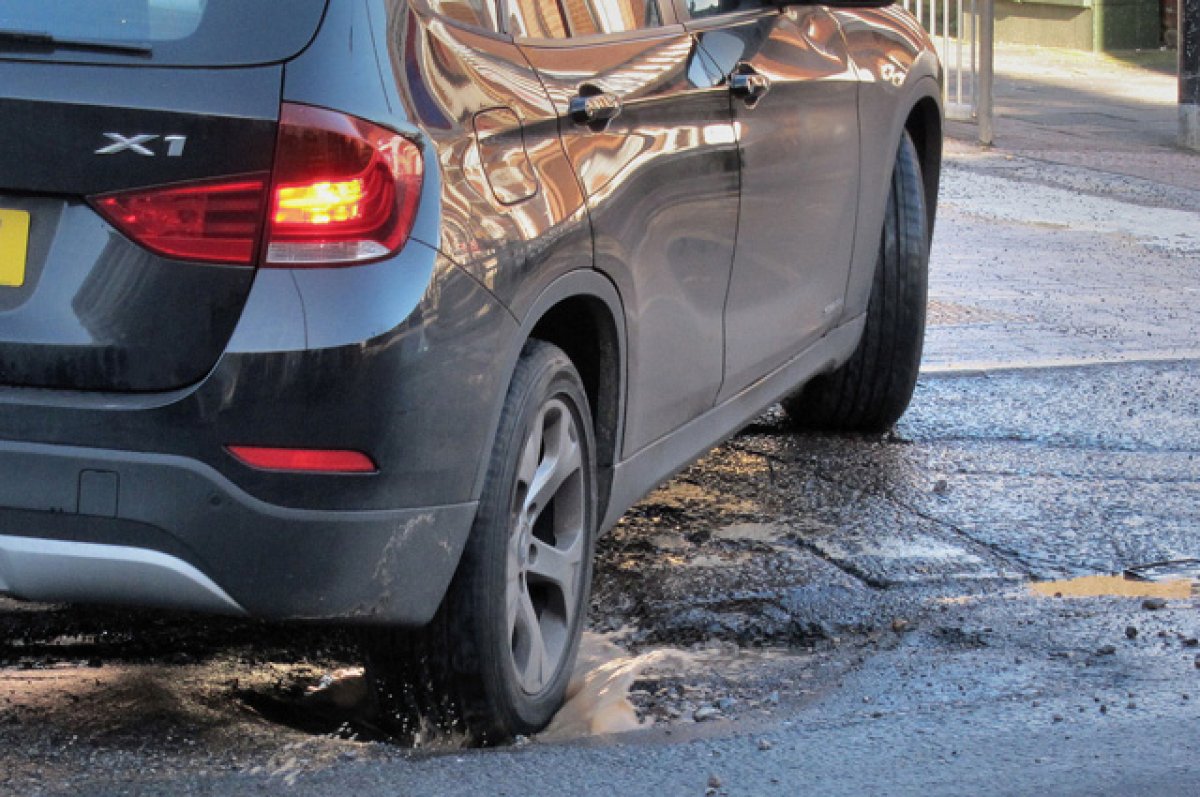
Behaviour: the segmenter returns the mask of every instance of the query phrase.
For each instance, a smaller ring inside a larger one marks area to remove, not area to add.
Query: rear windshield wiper
[[[0,29],[0,48],[9,45],[17,45],[33,49],[94,51],[133,55],[149,55],[152,51],[150,46],[143,44],[57,38],[51,34],[37,31],[5,30]]]

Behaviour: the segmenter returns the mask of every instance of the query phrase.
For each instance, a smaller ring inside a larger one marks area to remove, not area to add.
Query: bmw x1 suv
[[[797,427],[882,430],[896,421],[912,396],[921,351],[928,257],[941,157],[941,69],[927,36],[905,11],[867,0],[826,3],[732,0],[6,0],[0,7],[0,591],[24,600],[123,604],[361,626],[378,701],[404,723],[435,721],[488,741],[539,730],[560,705],[585,619],[594,539],[648,491],[779,400]]]

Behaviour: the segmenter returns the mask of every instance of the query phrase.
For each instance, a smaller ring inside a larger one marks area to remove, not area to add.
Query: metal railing
[[[944,106],[947,119],[978,122],[980,143],[992,144],[992,112],[994,0],[903,0],[903,5],[925,28],[935,43],[946,71],[944,90]]]

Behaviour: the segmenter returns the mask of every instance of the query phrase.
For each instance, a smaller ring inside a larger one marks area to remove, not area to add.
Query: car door
[[[741,199],[736,252],[726,308],[726,361],[724,382],[718,400],[724,400],[788,360],[841,320],[856,220],[859,152],[856,79],[839,25],[827,9],[814,5],[775,6],[752,0],[682,0],[690,28],[730,88],[741,159]]]
[[[610,277],[621,294],[626,314],[628,348],[626,414],[623,455],[627,457],[712,407],[723,376],[723,309],[732,263],[737,220],[739,170],[728,93],[712,70],[703,68],[695,40],[673,18],[669,0],[510,0],[508,0],[509,29],[541,78],[558,114],[564,148],[586,194],[595,245],[595,267]]]

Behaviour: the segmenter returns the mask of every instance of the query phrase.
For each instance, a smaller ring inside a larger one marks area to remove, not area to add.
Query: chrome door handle
[[[748,107],[753,107],[770,90],[771,80],[766,76],[761,74],[752,66],[744,62],[738,64],[729,78],[729,87],[732,94],[745,102]]]
[[[575,124],[588,126],[594,129],[602,129],[607,123],[620,114],[622,106],[618,95],[600,90],[596,87],[585,84],[580,87],[580,92],[569,100],[568,115]]]

